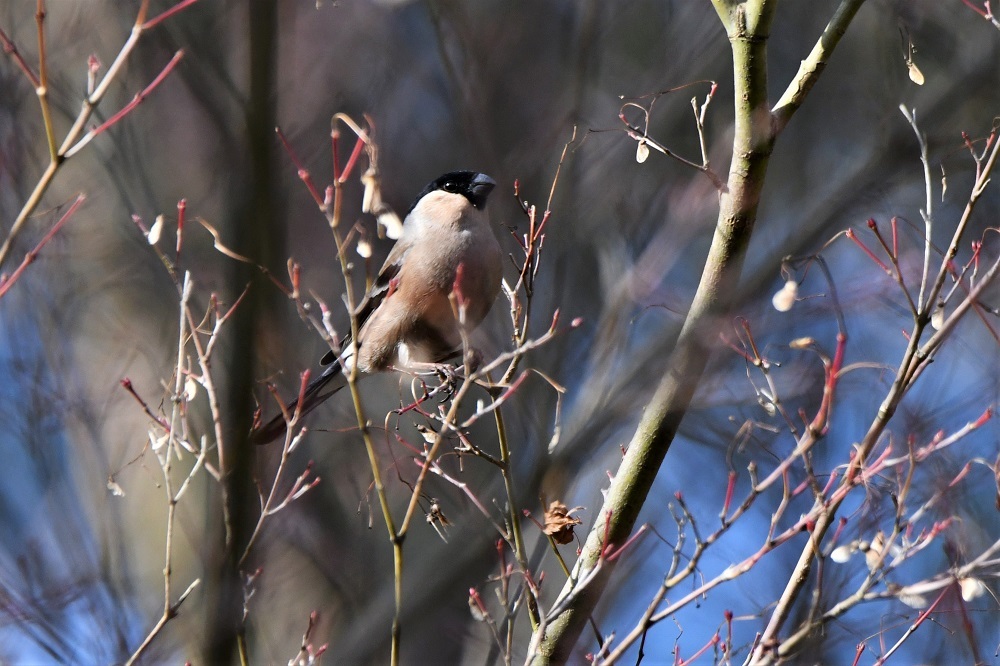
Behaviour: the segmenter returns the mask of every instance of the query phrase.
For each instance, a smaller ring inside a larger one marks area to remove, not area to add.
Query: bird
[[[462,349],[462,331],[449,295],[457,288],[463,304],[466,330],[472,330],[483,321],[499,293],[502,279],[503,253],[491,229],[486,209],[487,199],[497,183],[484,173],[464,170],[448,172],[428,184],[417,196],[404,219],[402,234],[391,250],[366,296],[356,309],[358,329],[357,339],[344,338],[339,355],[331,349],[320,359],[325,371],[308,385],[302,397],[300,416],[304,416],[346,385],[345,369],[349,372],[355,363],[359,371],[366,374],[444,363]],[[267,444],[285,433],[287,421],[281,413],[251,433],[252,442]],[[298,409],[298,399],[287,406],[288,414]]]

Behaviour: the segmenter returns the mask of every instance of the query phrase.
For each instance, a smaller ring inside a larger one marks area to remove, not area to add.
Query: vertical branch
[[[332,118],[331,142],[334,178],[321,197],[311,177],[280,129],[276,129],[278,138],[296,167],[298,174],[329,225],[336,247],[336,252],[344,282],[344,299],[349,315],[352,340],[357,340],[360,326],[358,318],[359,303],[352,280],[353,266],[348,258],[348,235],[342,234],[343,187],[365,147],[368,146],[370,162],[374,151],[369,134],[360,127],[346,114],[338,113]],[[359,371],[356,363],[346,363],[338,358],[332,362],[339,363],[352,399],[358,429],[364,443],[375,490],[393,552],[394,598],[394,614],[391,635],[390,662],[393,666],[399,663],[401,629],[403,558],[402,546],[410,517],[405,517],[399,529],[393,516],[370,426],[358,388]],[[340,132],[337,123],[343,123],[358,136],[351,155],[343,168],[340,163]],[[317,325],[317,330],[326,331],[324,337],[337,352],[331,329],[325,329],[328,312],[324,306],[324,325]],[[413,492],[411,507],[415,506],[419,496],[419,482]],[[289,429],[297,417],[298,411],[286,425]]]
[[[709,359],[710,349],[702,343],[717,317],[727,310],[738,279],[754,224],[774,135],[767,100],[766,42],[775,5],[774,1],[739,4],[718,0],[714,3],[727,29],[734,57],[735,129],[733,157],[726,190],[722,193],[718,221],[702,278],[676,347],[668,361],[663,380],[645,410],[622,463],[606,495],[606,499],[569,580],[555,605],[563,610],[549,621],[531,659],[534,664],[566,662],[578,637],[603,592],[614,566],[604,556],[608,549],[625,544]]]
[[[909,110],[902,104],[900,109],[916,136],[920,150],[920,158],[923,169],[925,188],[925,201],[924,208],[920,211],[925,225],[924,240],[924,256],[919,295],[917,301],[917,316],[925,316],[935,308],[932,302],[925,301],[926,292],[929,279],[932,247],[933,217],[933,182],[931,176],[926,138],[920,130],[917,124],[915,110]]]
[[[863,0],[844,0],[772,113],[767,106],[766,42],[777,3],[772,0],[713,0],[713,4],[728,34],[734,58],[735,126],[732,161],[726,188],[722,190],[717,225],[702,277],[673,353],[667,362],[663,380],[646,408],[621,465],[608,490],[604,504],[572,574],[555,605],[555,611],[534,639],[531,663],[566,662],[585,623],[604,590],[614,565],[604,554],[626,542],[706,366],[711,351],[705,344],[718,318],[728,311],[755,222],[768,162],[775,139],[804,100]]]
[[[143,654],[171,617],[173,538],[176,505],[177,501],[171,476],[172,466],[175,447],[180,446],[176,436],[180,430],[181,398],[184,382],[184,369],[189,331],[188,327],[189,305],[192,289],[191,274],[185,271],[180,297],[177,353],[175,369],[174,391],[171,400],[172,405],[166,441],[157,454],[163,476],[163,487],[167,500],[166,532],[164,551],[164,608],[160,619],[126,663],[131,665]]]
[[[988,158],[983,166],[977,169],[978,176],[974,184],[962,215],[957,225],[945,256],[942,261],[934,283],[927,296],[928,304],[936,301],[949,272],[949,267],[952,261],[957,254],[961,240],[971,218],[972,213],[990,180],[991,175],[1000,154],[1000,140],[995,140]]]
[[[358,428],[361,433],[373,478],[374,486],[393,553],[394,601],[394,613],[391,631],[390,665],[398,666],[400,655],[402,599],[402,583],[404,560],[402,547],[407,522],[404,518],[403,528],[398,529],[389,503],[377,453],[357,384],[359,377],[358,363],[354,362],[344,372],[356,416]],[[362,147],[369,142],[368,136],[346,116],[339,114],[333,118],[335,124],[339,119],[352,128],[358,136],[354,151],[342,171],[339,162],[339,132],[333,131],[334,168],[336,176],[320,206],[327,218],[335,241],[341,272],[344,278],[346,303],[350,314],[351,338],[357,341],[359,332],[358,303],[351,277],[352,271],[344,238],[340,230],[343,196],[343,186],[355,163]],[[418,490],[414,490],[414,496],[418,496]]]
[[[242,665],[252,662],[247,638],[245,586],[249,584],[240,566],[240,558],[252,531],[256,491],[252,483],[254,448],[248,441],[254,410],[251,400],[255,384],[253,369],[257,327],[264,305],[259,290],[251,290],[250,294],[233,314],[224,356],[217,360],[225,367],[228,377],[222,402],[226,405],[219,426],[226,436],[218,442],[220,464],[221,514],[212,513],[209,534],[217,539],[211,543],[213,560],[205,597],[209,598],[202,661],[210,663],[230,663],[237,658]],[[255,3],[246,28],[249,53],[248,72],[249,93],[244,104],[246,166],[230,179],[234,186],[230,199],[243,204],[232,208],[228,224],[239,229],[235,251],[242,256],[265,256],[266,235],[275,222],[275,186],[272,132],[275,122],[275,88],[276,36],[278,29],[277,1],[263,0]],[[254,277],[243,262],[227,267],[224,278],[228,294],[239,294]],[[220,531],[217,522],[221,518],[223,525]]]
[[[506,290],[509,299],[515,351],[500,383],[505,386],[514,376],[523,357],[523,349],[528,340],[534,282],[541,257],[541,247],[544,240],[544,229],[552,213],[552,205],[561,172],[570,146],[576,139],[575,127],[571,138],[564,146],[552,182],[547,203],[541,221],[537,221],[537,210],[535,206],[528,207],[521,199],[515,182],[515,194],[528,219],[528,229],[520,243],[524,252],[524,259],[517,282],[513,289]],[[507,515],[515,556],[523,574],[527,577],[529,573],[527,554],[521,526],[521,516],[514,483],[510,450],[505,421],[502,412],[502,405],[498,405],[494,411],[500,455],[500,469],[507,498]],[[541,624],[537,597],[526,583],[525,590],[527,611],[532,630],[536,632]],[[487,380],[493,385],[492,377],[487,373]]]
[[[494,411],[500,455],[500,469],[507,497],[508,514],[507,519],[510,524],[510,530],[514,543],[515,556],[525,576],[529,575],[525,546],[521,526],[520,514],[512,475],[510,452],[505,422],[502,413],[502,407],[498,406]],[[533,631],[537,630],[540,621],[539,617],[538,600],[525,584],[527,606],[530,623]]]
[[[36,91],[40,106],[51,162],[55,162],[58,158],[55,134],[52,122],[48,94],[48,77],[47,56],[45,40],[44,21],[46,14],[44,0],[37,0],[35,17],[37,26],[39,53],[39,80]]]

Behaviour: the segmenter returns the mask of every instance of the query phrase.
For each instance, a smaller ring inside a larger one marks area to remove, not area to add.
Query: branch
[[[775,133],[780,133],[800,106],[822,73],[830,57],[862,4],[866,0],[843,0],[840,4],[807,58],[801,62],[800,68],[782,96],[775,105],[772,113],[775,118]]]
[[[646,408],[621,465],[608,490],[604,504],[571,576],[555,605],[561,608],[536,634],[528,661],[534,664],[566,661],[608,582],[614,564],[601,555],[626,542],[708,362],[711,350],[703,341],[716,339],[712,332],[719,317],[728,311],[732,294],[736,293],[746,251],[753,230],[769,159],[778,131],[796,106],[784,101],[775,114],[767,113],[767,39],[776,4],[773,0],[754,0],[743,4],[730,0],[712,0],[728,33],[734,56],[735,127],[732,162],[726,189],[721,194],[717,226],[702,278],[673,353],[668,360],[660,386]],[[845,2],[828,27],[831,35],[841,35],[855,12],[844,10],[860,4],[860,0]],[[817,71],[799,81],[802,89],[793,99],[799,105],[821,72]],[[821,53],[825,59],[838,41],[824,34]],[[587,580],[586,589],[579,589],[576,582]]]
[[[734,57],[736,113],[733,159],[726,189],[722,194],[717,226],[702,278],[673,354],[668,361],[663,380],[646,408],[620,468],[607,493],[605,502],[570,578],[555,605],[559,606],[568,598],[564,611],[549,620],[535,652],[528,656],[532,663],[565,662],[569,657],[575,642],[601,596],[614,565],[601,557],[608,549],[625,544],[707,364],[711,350],[702,343],[719,315],[728,309],[730,296],[734,294],[753,227],[773,140],[769,114],[761,114],[760,109],[767,109],[766,37],[774,3],[748,20],[743,4],[735,8],[730,35]],[[585,589],[576,589],[576,581],[590,579]]]
[[[115,79],[145,30],[157,24],[165,18],[193,4],[194,0],[184,0],[146,24],[149,0],[143,0],[130,34],[103,78],[84,99],[80,110],[72,126],[65,136],[61,145],[57,148],[48,110],[43,22],[44,18],[44,3],[39,0],[36,15],[39,36],[40,66],[39,82],[36,89],[41,105],[50,155],[49,163],[17,216],[0,248],[0,267],[6,261],[15,239],[50,187],[60,167],[67,160],[67,152],[84,136],[84,130],[92,115]],[[4,48],[13,47],[9,40],[3,39]],[[12,55],[17,51],[11,50]]]
[[[31,251],[27,253],[19,266],[9,277],[0,275],[0,299],[4,296],[11,287],[21,276],[30,264],[36,260],[38,255],[47,243],[53,238],[75,213],[86,199],[85,195],[81,193],[62,216]]]

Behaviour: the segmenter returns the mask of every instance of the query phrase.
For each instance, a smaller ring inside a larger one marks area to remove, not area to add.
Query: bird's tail
[[[346,385],[346,379],[343,375],[340,362],[334,361],[324,371],[320,376],[308,385],[303,395],[300,412],[300,418],[305,416]],[[283,414],[279,413],[265,424],[254,430],[251,434],[251,441],[258,445],[265,445],[284,435],[286,431],[286,422]],[[287,406],[288,413],[292,414],[298,407],[298,398]]]

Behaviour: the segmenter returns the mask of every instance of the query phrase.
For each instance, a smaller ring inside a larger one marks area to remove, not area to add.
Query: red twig
[[[126,377],[119,381],[122,386],[138,403],[149,418],[162,427],[169,433],[171,429],[169,423],[164,419],[156,415],[150,408],[146,402],[135,390],[130,379]]]
[[[146,30],[151,28],[197,2],[199,0],[183,0],[176,5],[142,24],[142,29]]]
[[[299,178],[303,181],[314,200],[323,212],[328,209],[328,202],[321,196],[314,183],[309,172],[302,163],[280,128],[276,126],[275,131],[283,147],[296,167]]]
[[[174,69],[184,55],[183,50],[178,50],[164,68],[145,89],[135,95],[132,100],[105,122],[90,131],[75,145],[65,152],[64,158],[68,158],[78,152],[96,137],[117,123],[146,99]]]
[[[882,270],[891,275],[892,273],[888,266],[881,261],[857,236],[853,229],[848,229],[845,233],[846,236],[854,242],[867,254],[869,258],[879,266]]]
[[[348,161],[338,179],[338,183],[344,183],[349,176],[359,157],[365,145],[365,140],[359,136],[354,146],[352,153],[349,158]]]
[[[331,147],[334,178],[334,182],[340,182],[341,171],[340,166],[339,152],[340,132],[337,128],[331,131]]]
[[[645,534],[647,528],[646,525],[642,525],[627,541],[618,548],[610,547],[611,548],[605,547],[605,553],[607,561],[612,562],[616,560],[625,551],[634,543]]]
[[[176,244],[176,258],[179,262],[182,247],[183,229],[185,220],[187,200],[182,198],[177,205],[178,216],[177,219]]]
[[[961,0],[965,5],[978,14],[984,18],[989,18],[989,12],[977,7],[969,0]],[[988,7],[988,3],[985,5]]]
[[[852,666],[856,666],[859,664],[861,656],[865,649],[865,644],[862,642],[857,644],[856,649],[856,653],[853,663],[852,661]]]
[[[837,334],[837,345],[833,361],[828,366],[826,370],[826,380],[821,405],[815,417],[809,426],[810,430],[818,435],[825,435],[829,425],[829,419],[834,395],[840,371],[842,367],[846,343],[846,337],[842,332]]]
[[[949,590],[946,587],[930,606],[923,612],[918,617],[897,642],[875,662],[875,666],[881,666],[916,630],[930,615],[947,594]]]
[[[735,471],[730,471],[729,474],[727,488],[723,507],[720,513],[720,519],[725,521],[727,515],[733,498],[737,479],[737,475]]]
[[[689,658],[678,662],[678,666],[687,666],[691,664],[705,653],[708,649],[717,645],[720,641],[720,637],[717,632],[705,645]]]
[[[26,254],[22,262],[9,277],[0,276],[0,299],[4,296],[14,283],[18,280],[29,265],[33,263],[42,249],[69,220],[82,204],[86,197],[81,193],[69,208],[33,249]]]
[[[3,51],[14,59],[18,66],[29,80],[34,88],[38,88],[40,84],[38,77],[31,69],[13,42],[1,28],[0,30],[0,43],[2,43]]]

